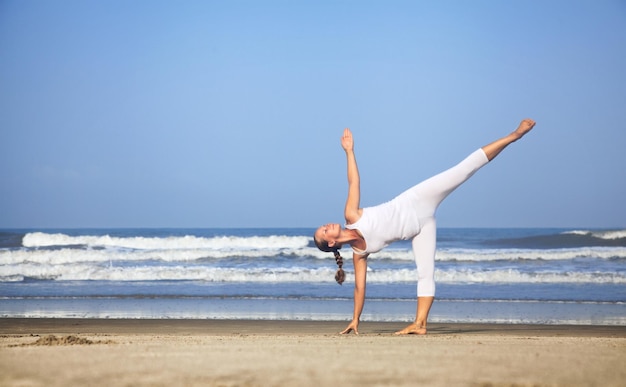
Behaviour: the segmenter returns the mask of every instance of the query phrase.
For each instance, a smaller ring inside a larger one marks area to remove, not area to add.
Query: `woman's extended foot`
[[[399,331],[395,332],[395,335],[407,335],[411,334],[424,335],[428,332],[425,325],[416,323],[413,323],[411,324],[405,328]]]
[[[535,124],[535,121],[531,119],[525,119],[521,121],[521,122],[517,129],[516,129],[514,133],[521,138],[533,128]]]
[[[508,135],[482,147],[482,149],[487,157],[489,161],[493,160],[499,153],[509,145],[514,142],[521,138],[531,130],[532,130],[535,125],[535,121],[531,119],[523,119],[520,123],[517,129]]]

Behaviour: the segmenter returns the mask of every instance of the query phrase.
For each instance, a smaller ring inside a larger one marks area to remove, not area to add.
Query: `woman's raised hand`
[[[342,148],[346,151],[352,151],[354,146],[354,143],[352,134],[349,128],[345,128],[344,131],[341,141]]]

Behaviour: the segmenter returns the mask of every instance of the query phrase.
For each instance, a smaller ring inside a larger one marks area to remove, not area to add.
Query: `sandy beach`
[[[142,385],[263,386],[395,386],[410,385],[449,386],[622,386],[626,377],[626,327],[610,326],[500,325],[494,324],[430,324],[428,336],[396,337],[393,332],[402,327],[402,323],[362,323],[359,336],[341,336],[336,333],[346,325],[342,322],[220,320],[8,319],[0,319],[0,384],[4,386],[60,386],[83,385],[97,386]]]

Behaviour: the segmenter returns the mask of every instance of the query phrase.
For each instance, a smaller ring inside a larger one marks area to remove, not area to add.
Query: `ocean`
[[[352,316],[353,275],[350,249],[343,249],[347,279],[342,287],[333,280],[336,267],[332,253],[317,251],[312,242],[313,229],[281,228],[243,229],[118,229],[0,230],[0,318],[113,318],[146,319],[240,319],[349,321]],[[498,323],[626,325],[626,230],[483,228],[439,228],[436,266],[437,296],[429,318],[430,322],[475,322]],[[409,241],[400,241],[369,257],[367,297],[361,321],[413,321],[416,303],[416,271]]]

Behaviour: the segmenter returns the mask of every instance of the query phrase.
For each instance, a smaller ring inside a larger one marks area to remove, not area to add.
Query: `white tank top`
[[[411,239],[420,232],[420,225],[415,202],[418,198],[409,190],[390,201],[373,207],[363,208],[362,216],[357,222],[345,225],[346,229],[358,230],[364,238],[366,245],[365,250],[353,249],[356,253],[361,255],[378,252],[393,242],[399,240]]]

